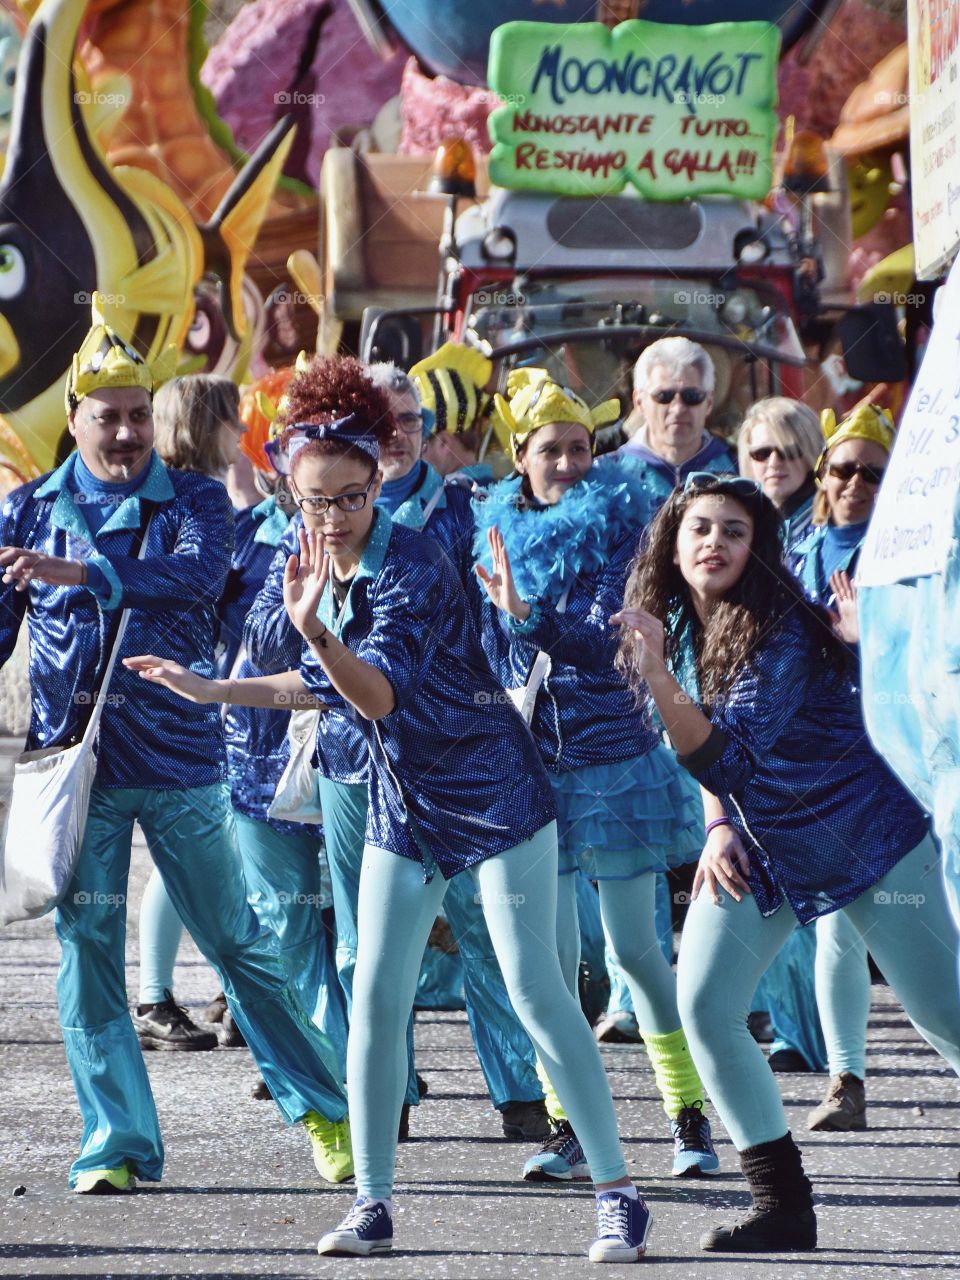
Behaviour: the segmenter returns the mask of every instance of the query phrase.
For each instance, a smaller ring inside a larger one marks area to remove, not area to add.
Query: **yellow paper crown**
[[[828,453],[836,446],[848,440],[861,439],[874,442],[888,452],[891,448],[894,431],[894,425],[891,413],[872,404],[860,404],[838,422],[834,409],[826,409],[821,412],[820,421],[824,439],[824,446],[817,463],[815,472],[819,473]]]
[[[496,394],[493,424],[502,445],[508,447],[515,462],[520,449],[531,434],[550,423],[565,422],[577,423],[587,430],[592,440],[597,427],[617,420],[621,414],[620,402],[616,398],[605,401],[591,410],[577,393],[556,383],[546,369],[528,367],[511,370],[507,385],[508,399]]]
[[[408,373],[417,385],[422,405],[435,415],[435,430],[456,433],[471,429],[488,402],[485,393],[485,388],[493,372],[493,363],[479,351],[454,342],[447,342],[430,355],[413,366]]]
[[[151,395],[155,388],[175,374],[177,353],[175,346],[168,347],[151,365],[106,322],[104,316],[104,298],[96,291],[92,298],[92,326],[72,361],[65,393],[65,407],[69,414],[83,398],[97,390],[108,388],[141,388]]]

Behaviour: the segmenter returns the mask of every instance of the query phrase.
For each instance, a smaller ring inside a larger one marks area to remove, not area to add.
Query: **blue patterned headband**
[[[356,429],[357,418],[354,413],[324,424],[301,422],[292,424],[284,430],[282,437],[287,442],[282,448],[280,440],[269,441],[264,447],[271,464],[282,474],[289,474],[296,454],[308,443],[318,440],[333,440],[358,449],[378,464],[380,455],[379,443],[374,435],[368,432]]]

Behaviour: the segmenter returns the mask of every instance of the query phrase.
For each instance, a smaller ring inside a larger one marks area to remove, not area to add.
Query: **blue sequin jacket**
[[[545,507],[523,503],[519,477],[500,482],[474,501],[478,529],[473,551],[488,570],[492,566],[486,531],[495,525],[502,533],[519,595],[531,604],[531,615],[523,623],[502,613],[485,597],[481,613],[483,645],[494,671],[506,689],[525,685],[539,650],[549,655],[552,665],[538,692],[530,727],[547,768],[560,775],[587,766],[630,760],[652,751],[659,741],[648,717],[613,666],[620,632],[610,626],[609,616],[622,607],[627,576],[641,536],[648,503],[643,477],[631,462],[619,465],[597,464],[555,504]]]
[[[303,655],[301,638],[289,620],[283,602],[283,572],[289,554],[299,554],[298,532],[304,526],[298,512],[287,530],[273,563],[248,615],[243,636],[251,660],[266,674],[297,668],[302,661],[313,662],[308,650]],[[420,488],[394,513],[393,523],[424,531],[437,540],[449,557],[461,578],[472,571],[473,519],[470,504],[470,491],[460,484],[445,484],[434,468],[427,466]],[[368,750],[356,710],[331,693],[331,709],[319,718],[316,765],[322,776],[343,784],[365,784],[368,774]]]
[[[428,879],[436,866],[445,878],[527,840],[556,817],[552,792],[531,734],[491,673],[472,622],[463,586],[450,560],[432,538],[396,525],[380,510],[338,620],[333,619],[332,592],[328,586],[319,615],[359,658],[377,668],[392,684],[396,700],[394,711],[376,721],[357,719],[370,754],[370,798],[366,842],[423,864]],[[331,688],[322,669],[311,660],[300,667],[305,684],[324,701],[330,700]]]
[[[707,790],[717,796],[741,837],[751,862],[750,884],[762,915],[773,914],[785,896],[802,924],[845,905],[867,890],[922,840],[928,829],[927,818],[871,747],[866,734],[859,697],[848,675],[838,675],[826,669],[801,621],[788,617],[779,632],[762,642],[721,703],[709,716],[715,729],[704,746],[679,760]],[[676,669],[677,680],[693,698],[698,698],[690,643]]]
[[[66,745],[80,738],[123,606],[133,610],[106,699],[99,734],[96,784],[109,788],[179,789],[222,782],[226,772],[222,729],[218,707],[193,705],[121,666],[119,658],[148,653],[170,658],[208,677],[215,674],[216,605],[224,586],[233,547],[233,520],[224,484],[200,475],[167,469],[155,454],[143,484],[124,500],[93,538],[69,485],[76,454],[57,470],[10,493],[0,511],[0,542],[55,555],[97,564],[107,582],[108,599],[82,586],[59,587],[33,581],[26,592],[16,592],[11,584],[0,586],[0,663],[9,659],[25,614],[30,636],[31,721],[26,746],[28,750]],[[145,559],[137,560],[141,534],[151,514]]]
[[[243,679],[263,674],[241,650],[245,618],[273,562],[289,522],[272,497],[255,507],[234,511],[236,546],[226,588],[220,603],[220,676]],[[256,820],[265,821],[280,833],[302,832],[302,824],[275,821],[266,814],[289,758],[288,711],[234,706],[228,709],[224,722],[224,730],[232,804],[237,811]]]

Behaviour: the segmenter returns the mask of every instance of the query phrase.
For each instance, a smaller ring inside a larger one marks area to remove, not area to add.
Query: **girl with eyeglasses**
[[[546,370],[526,367],[510,373],[507,399],[497,396],[495,411],[509,440],[517,474],[476,499],[478,575],[487,597],[482,613],[484,647],[498,676],[524,706],[556,799],[560,847],[557,937],[565,980],[575,994],[581,953],[575,877],[578,870],[598,883],[601,915],[608,944],[625,976],[674,1140],[673,1176],[698,1176],[719,1170],[704,1109],[705,1091],[691,1060],[677,1009],[675,975],[660,949],[655,923],[655,873],[694,859],[702,846],[702,818],[697,790],[684,779],[613,665],[617,646],[606,619],[621,602],[627,573],[648,513],[648,494],[638,467],[592,462],[596,426],[617,416],[620,403],[611,400],[591,411],[581,398],[553,381]],[[526,1162],[524,1178],[534,1181],[566,1180],[587,1175],[576,1127],[554,1107],[555,1131],[539,1153]]]
[[[512,1002],[577,1129],[597,1188],[598,1234],[589,1252],[592,1262],[638,1261],[645,1249],[651,1217],[627,1176],[609,1086],[589,1027],[563,979],[556,947],[557,847],[554,798],[530,733],[489,670],[457,571],[434,539],[396,524],[377,505],[379,448],[390,432],[385,400],[352,362],[342,372],[343,392],[361,375],[369,391],[340,400],[350,411],[338,419],[321,414],[288,445],[292,486],[305,511],[298,551],[286,564],[283,587],[286,609],[302,641],[292,670],[261,679],[211,682],[150,655],[132,661],[142,674],[194,700],[273,705],[277,696],[310,695],[339,722],[349,716],[358,728],[369,759],[369,806],[359,888],[358,945],[347,1068],[357,1200],[340,1225],[320,1239],[319,1252],[370,1255],[392,1247],[392,1192],[397,1132],[407,1075],[405,1036],[426,940],[452,878],[465,877],[482,908]],[[294,380],[286,413],[300,423]],[[322,731],[317,742],[321,762],[328,747]]]
[[[779,510],[785,526],[785,540],[788,551],[811,531],[814,498],[817,492],[815,472],[822,445],[820,424],[814,411],[802,402],[776,395],[758,401],[747,410],[738,437],[738,458],[740,474],[758,481],[766,495]]]
[[[917,1030],[960,1070],[956,928],[948,910],[926,817],[869,745],[846,646],[835,636],[830,614],[806,598],[801,585],[783,565],[778,512],[753,481],[694,474],[657,515],[628,581],[624,608],[610,620],[622,628],[618,661],[638,696],[652,695],[682,764],[703,786],[707,833],[678,959],[678,1003],[692,1053],[719,1114],[736,1147],[753,1197],[753,1210],[742,1223],[707,1232],[700,1247],[713,1251],[758,1252],[814,1249],[817,1235],[811,1188],[788,1126],[776,1082],[746,1024],[751,995],[759,979],[798,924],[842,909],[869,944]]]

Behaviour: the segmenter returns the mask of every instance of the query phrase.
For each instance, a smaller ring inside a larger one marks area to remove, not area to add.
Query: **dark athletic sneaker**
[[[217,1035],[213,1032],[203,1030],[192,1021],[185,1008],[176,1004],[171,992],[165,991],[166,998],[163,1002],[150,1006],[137,1006],[131,1015],[141,1048],[145,1050],[186,1051],[211,1050],[217,1048]]]
[[[503,1134],[506,1139],[512,1141],[542,1142],[551,1135],[551,1124],[545,1103],[542,1099],[530,1101],[510,1101],[504,1107],[501,1113]]]
[[[811,1209],[797,1214],[778,1211],[752,1212],[741,1222],[729,1227],[716,1228],[701,1237],[700,1246],[702,1250],[741,1253],[759,1253],[815,1250],[817,1243],[817,1228],[815,1212]]]

